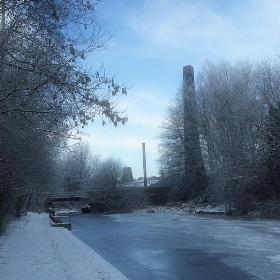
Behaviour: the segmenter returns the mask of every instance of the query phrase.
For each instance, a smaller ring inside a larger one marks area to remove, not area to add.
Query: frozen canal
[[[280,222],[276,221],[259,220],[255,221],[243,219],[228,219],[223,216],[209,216],[174,214],[161,214],[136,213],[132,214],[98,215],[83,214],[71,217],[72,221],[72,233],[102,256],[131,280],[159,279],[163,280],[167,279],[210,280],[248,280],[254,279],[273,280],[280,279]]]

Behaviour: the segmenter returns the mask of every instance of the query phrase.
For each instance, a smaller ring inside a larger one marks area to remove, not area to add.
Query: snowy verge
[[[28,213],[25,217],[13,222],[10,226],[5,236],[0,237],[0,262],[1,280],[47,280],[51,279],[68,280],[107,280],[111,279],[118,280],[123,280],[128,279],[114,267],[81,241],[74,236],[71,232],[63,228],[57,228],[51,227],[48,215],[42,214]]]

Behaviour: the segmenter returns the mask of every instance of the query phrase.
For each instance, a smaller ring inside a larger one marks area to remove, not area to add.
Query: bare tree
[[[86,66],[85,61],[89,54],[105,48],[110,36],[106,29],[100,25],[95,9],[99,1],[67,0],[56,0],[52,1],[44,0],[10,1],[0,0],[1,17],[0,38],[0,177],[1,184],[0,191],[0,209],[7,205],[13,196],[12,190],[21,189],[29,190],[29,186],[35,184],[48,187],[53,174],[52,169],[56,155],[53,151],[59,146],[64,146],[65,138],[78,138],[84,128],[89,122],[100,118],[104,126],[107,120],[115,126],[126,123],[128,117],[117,110],[117,95],[126,94],[127,88],[115,82],[114,77],[108,77],[104,69],[98,65]],[[0,220],[2,220],[3,211]]]
[[[226,166],[233,171],[236,167],[249,162],[253,152],[256,152],[256,145],[260,139],[256,127],[260,122],[258,114],[260,107],[256,94],[252,65],[240,62],[233,66],[226,62],[221,62],[216,64],[210,63],[205,64],[203,73],[200,76],[200,84],[198,89],[201,109],[203,117],[203,124],[204,134],[208,144],[209,158],[209,166],[213,168],[222,166]]]
[[[234,65],[224,61],[216,63],[205,62],[203,71],[200,73],[198,91],[201,116],[201,124],[202,134],[207,146],[206,157],[209,169],[213,182],[216,186],[216,195],[229,205],[246,205],[245,197],[251,195],[245,188],[255,175],[254,166],[258,160],[263,150],[263,104],[256,87],[256,66],[246,61],[239,62]]]
[[[63,155],[61,162],[61,166],[58,177],[60,177],[62,181],[62,187],[59,186],[59,190],[63,190],[67,192],[73,192],[90,190],[94,173],[98,170],[101,160],[99,155],[93,155],[90,149],[88,144],[81,142],[72,149]]]
[[[122,160],[112,158],[108,158],[108,159],[103,160],[100,164],[99,168],[96,171],[93,178],[95,183],[94,186],[97,189],[113,190],[117,188],[121,183],[123,169],[125,165],[120,161]]]
[[[259,64],[256,72],[257,90],[259,98],[263,105],[261,113],[264,120],[262,123],[261,127],[263,135],[263,151],[259,160],[258,168],[259,170],[259,176],[258,187],[255,192],[262,202],[271,199],[276,199],[280,197],[280,183],[279,179],[280,171],[279,159],[280,151],[280,144],[279,140],[280,132],[280,86],[279,81],[280,59],[279,54]]]
[[[160,170],[163,170],[165,175],[169,176],[175,173],[184,174],[185,167],[184,166],[185,162],[184,157],[184,124],[183,101],[182,90],[179,90],[175,98],[172,103],[167,109],[164,122],[162,123],[160,127],[162,131],[158,138],[160,142],[158,147],[159,155],[160,155],[158,161]]]
[[[126,117],[120,117],[111,98],[121,92],[126,94],[126,89],[121,87],[111,78],[106,77],[101,69],[94,71],[84,68],[82,62],[89,53],[105,48],[108,38],[97,22],[94,10],[96,3],[92,4],[81,1],[30,1],[21,1],[15,5],[10,5],[2,0],[2,13],[6,15],[6,21],[3,25],[0,36],[2,43],[2,59],[1,64],[2,82],[0,104],[0,111],[1,115],[13,114],[31,118],[35,117],[40,126],[51,134],[63,133],[67,135],[74,132],[76,127],[85,125],[99,115],[105,124],[104,116],[115,125],[126,122]],[[46,123],[46,114],[48,118]]]
[[[206,62],[198,76],[196,90],[198,101],[198,113],[197,118],[200,146],[207,171],[211,179],[211,184],[208,189],[215,189],[211,194],[230,204],[234,203],[244,195],[244,185],[256,175],[254,167],[260,158],[264,150],[265,136],[264,130],[266,114],[262,96],[257,87],[256,75],[257,71],[256,66],[246,61],[239,62],[234,65],[224,61],[216,63]],[[182,162],[184,163],[185,136],[183,132],[183,110],[182,103],[180,99],[169,108],[161,137],[160,150],[161,154],[160,159],[163,168],[166,167],[165,172],[169,170],[182,170]]]

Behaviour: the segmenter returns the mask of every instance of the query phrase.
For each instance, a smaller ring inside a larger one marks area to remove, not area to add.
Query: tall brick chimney
[[[200,146],[198,127],[197,104],[196,99],[194,79],[194,70],[192,66],[188,65],[188,66],[183,67],[183,83],[184,117],[184,138],[185,160],[185,175],[193,177],[195,181],[205,180],[205,169]]]

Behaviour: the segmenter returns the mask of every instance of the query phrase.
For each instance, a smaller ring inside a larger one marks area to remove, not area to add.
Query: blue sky
[[[156,162],[158,138],[160,131],[159,125],[164,119],[166,109],[176,94],[182,82],[182,68],[186,65],[193,65],[196,75],[201,68],[205,60],[217,61],[223,59],[233,62],[243,59],[258,61],[275,54],[280,42],[280,0],[274,0],[166,0],[105,0],[96,6],[99,19],[113,35],[105,50],[98,52],[87,58],[88,64],[92,64],[97,68],[103,63],[108,74],[113,75],[117,74],[116,80],[130,87],[127,96],[122,96],[118,101],[120,110],[127,109],[126,113],[129,120],[127,124],[116,128],[108,123],[104,128],[98,120],[87,127],[86,131],[90,136],[85,138],[94,153],[98,153],[106,157],[113,157],[121,159],[125,165],[131,167],[135,178],[143,176],[142,149],[142,143],[146,143],[147,171],[148,176],[159,174]]]

